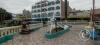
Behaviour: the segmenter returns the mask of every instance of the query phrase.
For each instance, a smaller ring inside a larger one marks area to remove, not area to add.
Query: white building
[[[65,4],[63,0],[54,0],[52,1],[42,1],[35,3],[32,7],[32,19],[37,19],[46,18],[50,18],[54,16],[56,18],[60,19],[61,18],[65,18],[65,6],[64,8]],[[42,5],[42,6],[41,7],[41,5]]]

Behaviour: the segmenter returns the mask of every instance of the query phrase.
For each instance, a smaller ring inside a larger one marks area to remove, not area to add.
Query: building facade
[[[54,0],[52,1],[42,1],[35,3],[32,7],[32,19],[36,19],[47,18],[52,18],[53,16],[57,19],[65,18],[65,4],[63,0]]]
[[[100,8],[96,9],[95,10],[95,20],[100,22]]]
[[[72,13],[71,11],[67,17],[68,20],[77,20],[75,21],[80,20],[89,21],[90,19],[90,13],[91,15],[90,10],[73,10]]]
[[[23,17],[24,15],[26,19],[31,19],[32,16],[30,11],[24,9],[23,12]]]
[[[72,12],[72,9],[69,5],[69,1],[65,0],[65,19],[67,19],[70,12]]]

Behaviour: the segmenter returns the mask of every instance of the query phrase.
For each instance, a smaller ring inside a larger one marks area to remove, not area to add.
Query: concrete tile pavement
[[[48,29],[51,27],[49,26],[40,28],[40,29],[28,35],[18,35],[20,34],[16,35],[15,35],[14,39],[4,43],[4,44],[1,45],[91,45],[98,44],[92,40],[84,41],[80,40],[79,36],[80,28],[84,27],[81,25],[82,26],[78,25],[75,26],[74,24],[70,32],[66,32],[65,34],[61,36],[50,40],[51,39],[46,39],[44,36],[45,32],[49,30]],[[77,28],[77,30],[74,29]]]

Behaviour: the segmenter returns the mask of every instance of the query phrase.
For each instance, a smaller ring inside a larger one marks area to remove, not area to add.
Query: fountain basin
[[[12,39],[13,39],[13,35],[6,35],[2,37],[0,37],[0,44]]]
[[[62,35],[66,32],[70,31],[70,29],[68,27],[67,29],[61,28],[60,31],[54,32],[47,32],[45,33],[45,37],[48,39],[52,39],[58,37]]]

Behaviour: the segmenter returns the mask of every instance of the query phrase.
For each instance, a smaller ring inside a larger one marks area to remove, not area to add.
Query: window
[[[53,16],[53,12],[51,12],[49,13],[48,14],[49,17]]]
[[[49,9],[48,7],[48,11],[54,10],[55,8],[54,7],[50,7]]]
[[[52,8],[48,8],[48,11],[52,10],[50,9]]]
[[[33,14],[33,18],[37,18],[37,17],[36,13],[34,16]]]
[[[53,10],[56,8],[52,7],[50,8]]]
[[[47,13],[42,13],[42,17],[47,17]]]
[[[37,5],[37,8],[40,8],[41,6],[42,5]]]
[[[55,3],[53,0],[52,2],[48,2],[48,6],[54,5]]]
[[[32,9],[35,9],[36,7],[37,6],[32,6]]]
[[[48,11],[46,10],[48,9],[44,8],[45,11]]]
[[[53,5],[56,3],[53,1],[50,3]]]
[[[35,18],[39,18],[40,16],[40,14],[38,14],[34,15]]]
[[[40,15],[40,14],[38,14],[37,16],[39,19]]]
[[[43,7],[42,12],[47,11],[47,10],[48,9],[44,8]]]
[[[42,3],[42,7],[45,7],[46,6],[45,2],[43,5]]]
[[[37,6],[32,6],[32,9],[35,9],[36,7]]]
[[[40,10],[34,10],[34,13],[40,12]]]
[[[59,4],[61,2],[58,0],[56,2],[56,4]]]
[[[43,12],[46,10],[42,9],[42,13]]]
[[[34,14],[36,11],[37,10],[34,10]]]
[[[39,15],[36,15],[36,19],[38,16]]]
[[[40,12],[40,10],[37,11]]]
[[[48,2],[48,6],[52,5],[52,3],[50,2]]]
[[[56,9],[60,9],[60,6],[57,6]]]
[[[56,12],[56,16],[60,16],[60,12]]]

